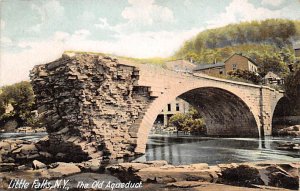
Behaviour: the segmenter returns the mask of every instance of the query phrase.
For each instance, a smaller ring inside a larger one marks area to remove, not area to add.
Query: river
[[[256,138],[220,138],[202,137],[181,136],[181,137],[166,135],[153,135],[149,137],[147,145],[146,154],[136,159],[136,161],[165,160],[174,165],[197,163],[207,163],[211,165],[220,163],[247,162],[271,160],[281,161],[298,162],[300,161],[300,151],[285,151],[276,149],[279,143],[290,141],[300,143],[300,138],[274,137],[268,137],[263,141]]]
[[[248,162],[270,160],[296,162],[300,162],[300,151],[285,151],[276,149],[279,143],[290,141],[300,143],[300,138],[274,137],[269,137],[262,141],[262,140],[254,138],[221,138],[203,137],[181,136],[177,137],[176,135],[151,135],[148,140],[146,154],[134,160],[143,162],[153,160],[165,160],[174,165],[197,163],[207,163],[211,165],[221,163],[244,162]],[[22,133],[0,133],[0,140],[8,138],[36,141],[48,134],[45,133],[34,133],[30,134]]]

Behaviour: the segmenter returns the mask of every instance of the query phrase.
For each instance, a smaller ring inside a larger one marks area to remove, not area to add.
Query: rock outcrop
[[[119,158],[135,155],[137,124],[138,120],[142,117],[147,105],[151,102],[148,87],[139,86],[141,87],[134,86],[138,78],[139,71],[135,66],[120,63],[118,60],[111,57],[95,54],[76,54],[70,53],[51,63],[37,66],[31,71],[31,78],[34,91],[37,99],[38,111],[44,119],[46,128],[49,135],[49,143],[47,151],[55,156],[59,155],[61,160],[77,162],[88,160],[92,158],[102,161],[113,158]]]

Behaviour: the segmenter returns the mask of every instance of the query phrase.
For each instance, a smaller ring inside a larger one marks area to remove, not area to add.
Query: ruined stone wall
[[[143,116],[146,106],[151,102],[148,89],[147,87],[134,87],[133,84],[137,81],[139,72],[136,67],[122,64],[115,59],[105,56],[89,54],[82,54],[66,55],[52,63],[36,66],[31,72],[31,78],[34,91],[37,99],[38,111],[44,119],[47,130],[49,134],[49,142],[47,146],[47,151],[66,160],[73,161],[79,161],[86,160],[90,158],[98,158],[101,160],[134,155],[134,150],[136,145],[135,134],[136,123]]]

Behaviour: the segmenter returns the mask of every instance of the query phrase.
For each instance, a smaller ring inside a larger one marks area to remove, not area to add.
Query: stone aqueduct
[[[139,64],[123,59],[115,59],[104,55],[94,54],[68,53],[63,55],[60,59],[50,63],[36,66],[31,73],[31,78],[41,116],[45,119],[45,124],[50,137],[46,149],[53,154],[62,153],[72,153],[72,160],[79,161],[91,158],[96,158],[101,160],[131,156],[145,152],[146,144],[149,132],[157,116],[166,105],[177,97],[184,99],[195,107],[205,119],[209,135],[216,136],[263,137],[272,134],[272,118],[277,103],[284,94],[269,87],[230,81],[199,74],[167,70],[153,65]]]

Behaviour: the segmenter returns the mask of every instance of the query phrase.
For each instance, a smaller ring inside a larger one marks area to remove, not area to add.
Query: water
[[[263,141],[253,138],[223,138],[191,137],[181,137],[161,135],[157,135],[153,136],[150,136],[147,145],[146,154],[134,161],[136,161],[166,160],[170,163],[175,165],[197,163],[207,163],[211,165],[222,163],[244,162],[248,162],[270,160],[296,162],[300,161],[300,151],[285,151],[276,149],[279,143],[288,142],[286,141],[300,142],[300,139],[286,138],[276,138],[270,137]]]
[[[293,162],[300,162],[300,151],[285,151],[276,149],[279,143],[290,141],[300,143],[300,138],[280,138],[270,137],[263,141],[253,138],[215,138],[203,137],[179,136],[181,137],[164,135],[153,135],[149,137],[147,145],[146,154],[135,160],[136,161],[165,160],[174,165],[197,163],[207,163],[211,165],[221,163],[244,162],[271,160],[277,160]],[[10,139],[16,139],[36,141],[48,134],[46,133],[0,133],[0,140],[9,138]]]
[[[0,133],[0,140],[7,139],[11,139],[16,140],[16,139],[20,140],[24,140],[37,141],[47,135],[46,131],[41,133]]]

